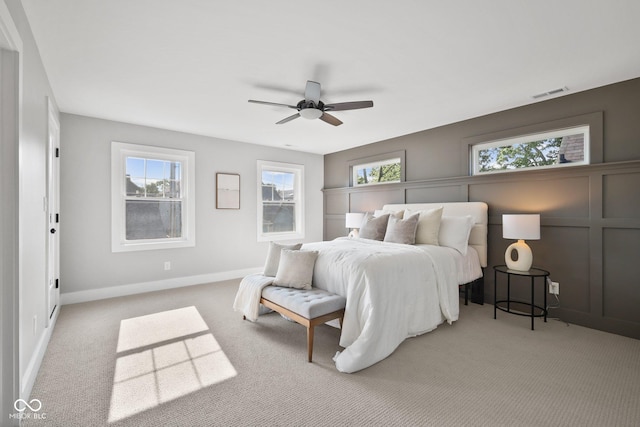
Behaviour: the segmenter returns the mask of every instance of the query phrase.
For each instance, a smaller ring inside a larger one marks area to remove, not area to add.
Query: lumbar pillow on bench
[[[314,266],[318,255],[318,251],[310,251],[282,249],[280,256],[280,260],[275,278],[273,282],[274,286],[286,287],[300,289],[311,289]]]
[[[281,254],[282,249],[297,250],[301,249],[302,243],[288,245],[284,245],[272,242],[270,242],[269,250],[267,256],[263,274],[265,276],[274,277],[276,276],[280,260]]]

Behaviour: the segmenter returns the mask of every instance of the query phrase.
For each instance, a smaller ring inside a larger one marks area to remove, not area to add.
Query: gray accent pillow
[[[415,242],[416,232],[420,215],[418,214],[414,214],[405,219],[399,219],[395,216],[391,216],[388,223],[384,239],[385,242],[408,244],[413,245]]]
[[[277,273],[281,255],[281,250],[284,249],[294,250],[298,250],[302,247],[301,243],[296,244],[284,245],[272,242],[270,242],[269,248],[265,265],[263,274],[264,276],[275,277]]]
[[[359,237],[362,238],[382,241],[384,238],[387,226],[389,220],[390,214],[384,214],[378,217],[375,217],[369,213],[367,213],[360,228],[359,233]]]
[[[300,289],[312,289],[312,280],[315,263],[318,255],[317,251],[294,250],[282,249],[277,273],[273,282],[274,286],[286,287]]]

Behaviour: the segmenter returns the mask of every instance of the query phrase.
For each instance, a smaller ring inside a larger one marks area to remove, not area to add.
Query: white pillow
[[[452,247],[465,256],[467,251],[470,232],[474,224],[473,218],[470,215],[457,217],[451,216],[443,216],[441,219],[439,234],[439,240],[440,246]]]
[[[281,250],[284,249],[299,250],[302,245],[301,243],[288,245],[284,245],[273,242],[270,242],[269,248],[265,265],[263,273],[264,276],[275,277],[277,273],[281,255]]]
[[[408,209],[404,212],[404,217],[408,217],[419,212],[420,215],[417,227],[415,239],[415,244],[422,244],[439,245],[438,237],[439,233],[440,223],[442,215],[443,207],[419,211],[412,211]]]
[[[273,282],[275,286],[287,287],[299,289],[311,289],[314,266],[318,255],[317,251],[294,250],[282,249],[277,273]]]

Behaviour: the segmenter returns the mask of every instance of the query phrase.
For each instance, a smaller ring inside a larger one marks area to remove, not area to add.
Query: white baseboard
[[[189,286],[238,278],[251,274],[257,273],[262,271],[262,267],[252,268],[215,273],[146,282],[80,291],[63,293],[61,295],[61,305],[71,304],[142,293]]]
[[[50,324],[43,332],[37,344],[27,367],[20,381],[20,395],[22,399],[29,401],[32,389],[51,337],[60,311],[59,307],[55,312]]]

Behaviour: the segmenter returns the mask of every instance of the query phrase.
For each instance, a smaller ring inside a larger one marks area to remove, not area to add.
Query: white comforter
[[[366,239],[340,238],[332,241],[303,244],[303,249],[320,251],[314,268],[313,285],[345,297],[347,301],[340,342],[345,349],[334,358],[338,370],[342,372],[354,372],[365,368],[389,356],[404,339],[433,330],[446,319],[450,323],[458,319],[459,311],[458,286],[458,274],[455,260],[451,255],[451,249],[434,246],[414,246],[380,242]]]

